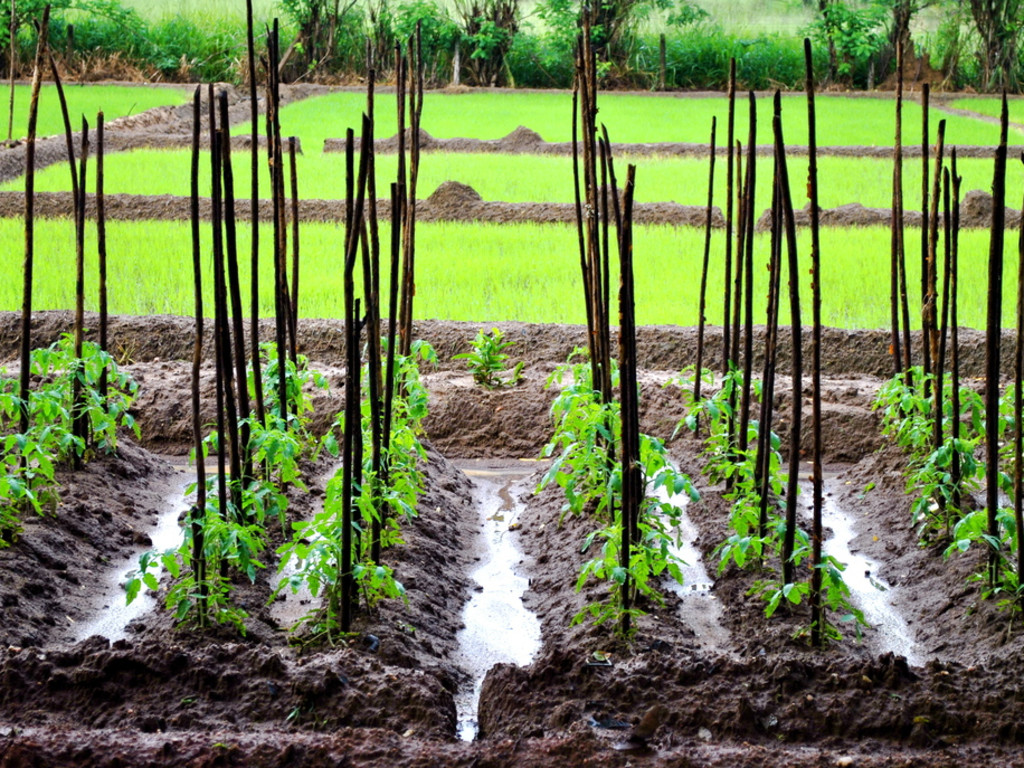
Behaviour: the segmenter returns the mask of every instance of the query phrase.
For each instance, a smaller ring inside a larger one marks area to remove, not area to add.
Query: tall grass
[[[533,322],[580,323],[584,321],[574,226],[422,224],[417,229],[417,317],[486,322],[513,320]],[[190,238],[188,223],[111,223],[109,230],[111,312],[126,314],[190,314],[192,306]],[[884,228],[822,231],[823,320],[827,325],[848,328],[883,328],[888,324],[889,232]],[[643,324],[696,325],[702,238],[700,230],[639,226],[634,234],[638,321]],[[303,229],[303,289],[300,306],[303,317],[338,318],[341,314],[340,226],[311,224]],[[73,306],[73,227],[67,220],[38,222],[36,302],[37,309],[67,309]],[[961,321],[967,327],[981,328],[985,320],[987,232],[965,232],[962,240]],[[18,247],[23,236],[20,220],[0,220],[0,257],[11,274],[18,270]],[[766,292],[768,237],[759,234],[755,243],[755,298],[761,303]],[[1004,322],[1011,326],[1016,297],[1010,257],[1006,259],[1004,286]],[[15,310],[21,305],[18,280],[0,283],[0,310]],[[264,263],[262,314],[272,314],[270,266]],[[715,258],[709,278],[715,292],[722,281],[721,259]],[[721,323],[719,302],[711,302],[708,316],[711,323]],[[910,284],[917,285],[916,259],[909,259]],[[90,277],[88,308],[95,309],[95,284]],[[721,233],[711,243],[715,254],[724,252]],[[800,233],[801,254],[808,254],[809,235]],[[247,252],[247,234],[243,232],[238,247]],[[759,302],[755,317],[760,322],[765,310]],[[804,271],[800,278],[806,290],[810,276]]]
[[[245,19],[245,0],[120,0],[121,4],[136,11],[140,16],[148,21],[157,21],[176,16],[188,19],[223,19],[237,22]],[[259,21],[270,19],[281,13],[279,0],[253,0],[254,16]]]

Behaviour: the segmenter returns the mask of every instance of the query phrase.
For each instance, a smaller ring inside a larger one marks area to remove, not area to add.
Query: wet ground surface
[[[893,636],[874,627],[818,652],[791,636],[808,619],[800,608],[767,620],[760,600],[747,594],[757,576],[731,568],[720,573],[710,553],[726,533],[721,491],[701,476],[700,444],[684,435],[669,444],[675,462],[695,480],[702,500],[686,504],[685,538],[699,554],[712,589],[666,593],[665,606],[649,604],[632,644],[617,643],[607,628],[569,622],[604,586],[575,587],[590,521],[569,517],[559,526],[560,492],[531,493],[545,465],[534,460],[550,432],[545,376],[558,363],[574,329],[514,326],[526,362],[526,382],[513,390],[484,391],[450,359],[478,329],[472,324],[420,323],[419,333],[439,347],[441,367],[426,374],[432,409],[425,437],[433,443],[421,513],[388,559],[409,590],[409,604],[389,603],[362,617],[352,643],[308,648],[293,645],[270,599],[270,573],[241,592],[252,613],[246,637],[224,629],[201,634],[176,629],[164,613],[151,612],[130,624],[122,640],[76,639],[75,628],[95,619],[125,558],[146,547],[182,472],[164,457],[187,416],[187,362],[170,355],[157,362],[140,355],[129,367],[144,389],[138,406],[144,441],[62,477],[62,503],[55,517],[30,520],[16,546],[0,552],[0,601],[4,607],[0,653],[0,765],[285,765],[338,763],[377,765],[764,765],[1012,765],[1020,762],[1022,636],[966,580],[974,563],[918,547],[910,527],[900,453],[883,442],[869,404],[879,382],[856,342],[834,357],[825,399],[828,510],[845,515],[826,522],[853,554],[871,561],[864,575],[905,623],[912,647],[894,646]],[[480,691],[477,741],[459,743],[459,697],[478,680],[459,653],[483,555],[480,535],[489,521],[516,545],[512,576],[526,581],[522,603],[541,623],[541,646],[531,662],[525,636],[485,676]],[[667,439],[682,413],[680,393],[661,386],[689,355],[687,334],[662,329],[642,343],[643,428]],[[338,378],[344,350],[316,344],[316,323],[304,327],[315,366],[329,372],[333,390],[318,397],[317,408],[333,415],[344,404]],[[666,709],[646,752],[619,751],[633,726],[658,703]],[[117,321],[119,339],[141,350],[152,344],[153,321]],[[294,499],[295,519],[311,514],[321,492],[318,479],[310,493]],[[312,479],[333,469],[325,465],[306,469]],[[790,390],[783,379],[777,391],[783,405]],[[380,642],[371,653],[368,634]]]

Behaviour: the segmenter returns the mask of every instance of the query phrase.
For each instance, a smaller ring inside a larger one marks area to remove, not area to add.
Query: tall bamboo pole
[[[773,126],[776,152],[776,163],[787,254],[791,324],[791,357],[792,365],[791,382],[791,421],[786,499],[786,527],[782,549],[783,583],[789,584],[794,582],[794,565],[792,561],[795,539],[800,446],[802,419],[802,388],[803,380],[802,333],[799,288],[799,263],[797,249],[795,219],[791,197],[782,124],[781,92],[775,91]]]
[[[200,626],[205,628],[208,618],[207,608],[208,588],[206,577],[206,567],[204,526],[207,503],[207,484],[200,405],[200,371],[202,355],[204,322],[202,290],[202,273],[200,235],[199,191],[200,131],[201,127],[200,88],[196,87],[193,99],[193,131],[191,161],[190,212],[195,312],[195,325],[191,379],[193,445],[195,456],[196,478],[196,502],[189,512],[189,522],[192,539],[191,564],[194,580],[199,588],[197,612]]]
[[[954,146],[951,155],[952,208],[951,215],[950,275],[950,362],[951,384],[951,412],[956,415],[960,413],[959,381],[960,377],[959,360],[958,305],[958,260],[960,185],[962,180],[957,173],[957,154]],[[961,504],[960,484],[961,478],[961,465],[959,452],[953,450],[951,468],[951,482],[953,489],[952,506],[959,511]],[[951,420],[951,435],[954,442],[960,439],[960,419],[954,416]]]
[[[897,78],[895,112],[895,134],[893,156],[893,176],[891,228],[890,300],[891,304],[891,339],[890,344],[894,365],[894,376],[899,376],[904,367],[901,351],[900,326],[900,313],[901,301],[906,295],[904,273],[901,267],[903,256],[903,232],[904,234],[902,171],[903,160],[902,137],[903,67],[903,47],[901,43],[897,48]]]
[[[238,455],[238,476],[236,480],[236,503],[240,503],[240,490],[249,480],[252,469],[250,446],[251,429],[249,424],[250,410],[247,381],[246,358],[240,278],[239,274],[234,182],[231,154],[230,126],[227,93],[221,90],[218,97],[219,102],[221,145],[221,170],[223,178],[223,200],[226,259],[231,312],[235,392],[229,391],[229,395],[237,400],[238,424],[236,428],[239,443],[232,448]],[[253,362],[254,369],[260,364],[258,356]]]
[[[728,374],[732,357],[730,329],[730,300],[732,260],[733,206],[734,188],[733,184],[735,125],[736,65],[735,58],[731,58],[728,85],[727,140],[726,205],[725,240],[726,245],[725,258],[723,319],[723,345],[722,374]]]
[[[87,162],[89,147],[89,124],[83,115],[82,122],[79,179],[81,183],[75,203],[75,254],[76,258],[75,279],[74,352],[76,369],[81,370],[82,365],[84,334],[85,227],[85,189]],[[88,444],[89,436],[81,377],[74,375],[72,391],[73,432],[82,442],[83,447]],[[74,462],[76,466],[80,465],[80,457],[76,452]]]
[[[99,294],[99,347],[104,352],[108,352],[108,305],[106,227],[104,177],[105,131],[104,114],[101,110],[97,115],[97,125],[96,214]],[[108,370],[106,366],[101,372],[100,385],[100,396],[105,405],[108,397]]]
[[[993,204],[988,265],[988,291],[986,337],[986,373],[985,396],[986,424],[996,425],[999,415],[1000,361],[1003,257],[1005,217],[1005,182],[1007,155],[1008,111],[1006,95],[1004,90],[1000,118],[1000,140],[996,151],[993,181]],[[998,430],[990,427],[986,432],[987,532],[991,541],[998,541],[999,473],[999,453]],[[995,587],[998,577],[1000,553],[994,546],[989,549],[988,568],[989,585]]]
[[[250,298],[250,338],[254,397],[257,419],[262,424],[266,424],[259,331],[260,310],[259,281],[259,150],[257,78],[252,0],[246,0],[246,35],[251,127],[250,141],[251,211]]]
[[[709,156],[709,173],[707,203],[705,217],[704,247],[702,263],[699,303],[698,332],[698,340],[694,379],[693,398],[695,403],[700,401],[703,366],[704,339],[706,319],[706,297],[712,227],[715,158],[716,154],[716,136],[717,118],[713,116],[712,121]],[[695,427],[695,434],[699,434],[699,415]]]

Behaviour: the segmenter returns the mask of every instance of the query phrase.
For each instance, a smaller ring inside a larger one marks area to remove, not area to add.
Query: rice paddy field
[[[572,299],[580,290],[574,227],[560,224],[441,222],[420,224],[418,302],[424,318],[472,321],[583,322],[582,307]],[[854,155],[857,147],[886,147],[893,139],[891,99],[824,96],[818,98],[820,146],[847,147],[854,156],[824,156],[819,159],[821,205],[829,209],[857,202],[869,208],[890,208],[892,159]],[[114,223],[109,234],[118,255],[112,265],[134,288],[112,298],[114,311],[127,314],[185,314],[190,307],[188,225],[178,222],[139,221]],[[426,152],[422,156],[418,197],[427,198],[443,183],[454,180],[473,187],[485,201],[520,203],[572,203],[572,160],[565,155]],[[828,228],[823,236],[825,323],[841,328],[882,328],[888,319],[886,274],[890,247],[887,227]],[[568,141],[569,95],[553,93],[436,93],[425,97],[423,128],[437,138],[497,139],[524,125],[550,141]],[[666,279],[666,274],[694,275],[703,257],[703,232],[695,227],[643,226],[636,235],[638,278],[645,287],[637,310],[643,324],[695,324],[698,283],[692,279]],[[603,96],[600,115],[613,139],[626,143],[709,142],[711,117],[719,119],[718,150],[724,145],[725,98],[709,96],[671,97],[613,94]],[[296,166],[301,198],[333,201],[343,196],[344,154],[320,152],[325,140],[339,137],[357,118],[365,100],[361,94],[343,91],[296,101],[282,110],[283,132],[300,137],[303,149]],[[189,188],[188,149],[140,149],[112,154],[105,159],[105,189],[108,194],[186,196]],[[616,157],[621,175],[627,162],[637,164],[636,201],[703,206],[707,200],[708,162],[703,150],[696,156],[645,155]],[[335,317],[338,311],[337,224],[308,224],[302,233],[303,269],[316,277],[300,304],[301,317]],[[48,268],[40,273],[39,308],[66,307],[73,285],[60,283],[71,263],[71,230],[67,221],[43,221]],[[993,99],[952,103],[977,115],[932,110],[931,137],[941,119],[946,120],[946,145],[992,145],[999,127],[985,119]],[[142,103],[175,104],[185,97],[179,89],[74,87],[68,90],[73,110],[110,102],[116,113],[130,113]],[[961,290],[976,300],[966,302],[960,321],[970,328],[983,323],[985,234],[970,230],[962,235],[962,259],[973,266],[962,279]],[[782,99],[786,138],[792,146],[807,141],[804,98],[793,94]],[[991,160],[964,157],[958,164],[964,190],[987,190],[991,184]],[[71,187],[66,167],[56,164],[39,171],[34,185],[39,192],[67,192]],[[920,209],[921,159],[907,158],[903,177],[907,210]],[[794,153],[790,160],[791,191],[799,207],[806,198],[807,155]],[[767,209],[771,190],[770,159],[759,157],[755,206]],[[11,269],[16,268],[21,223],[7,219],[0,229]],[[904,109],[905,144],[919,144],[921,105],[909,100]],[[378,95],[378,137],[394,135],[394,121],[388,93]],[[759,144],[769,144],[770,98],[758,96]],[[726,164],[720,153],[715,169],[715,205],[725,210]],[[43,92],[46,133],[59,130],[53,93]],[[1008,173],[1010,196],[1024,187],[1024,165],[1011,162]],[[0,307],[18,307],[18,285],[9,283],[0,289]],[[396,173],[396,155],[381,153],[377,170],[383,179]],[[235,179],[238,190],[249,190],[249,163],[236,161]],[[1005,281],[1004,315],[1009,318],[1015,305],[1013,280]],[[24,178],[17,175],[0,185],[0,192],[24,190]],[[737,138],[747,135],[746,103],[737,110]],[[769,237],[765,232],[756,236],[756,258],[765,259]],[[711,285],[722,279],[721,260],[711,259]],[[710,303],[708,321],[722,322],[720,303]],[[869,285],[877,285],[878,301],[859,301]],[[712,254],[724,250],[721,230],[712,237]],[[431,269],[454,258],[462,266],[453,271]],[[200,195],[210,195],[209,174],[202,176]],[[266,167],[262,164],[260,182],[267,197]],[[248,125],[233,126],[235,136],[249,133]],[[210,153],[203,151],[199,164],[207,168]],[[1011,141],[1024,141],[1024,134],[1011,131]],[[446,242],[464,244],[453,255]],[[915,235],[908,234],[908,251],[913,253]]]

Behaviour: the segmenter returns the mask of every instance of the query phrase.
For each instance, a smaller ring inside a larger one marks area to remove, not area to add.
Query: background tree
[[[1023,22],[1021,15],[1024,5],[1023,0],[968,0],[969,7],[980,41],[978,56],[981,67],[982,88],[988,91],[1004,88],[1013,92],[1018,87],[1017,62]]]
[[[482,86],[494,86],[507,84],[506,56],[518,31],[521,18],[519,0],[455,0],[455,8],[463,26],[463,44],[462,66],[468,74],[471,84]]]
[[[315,72],[324,69],[330,69],[338,52],[337,46],[342,28],[359,0],[346,0],[343,6],[341,0],[280,0],[282,9],[299,30],[294,41],[285,53],[279,65],[284,66],[292,57],[297,55],[306,72]]]

